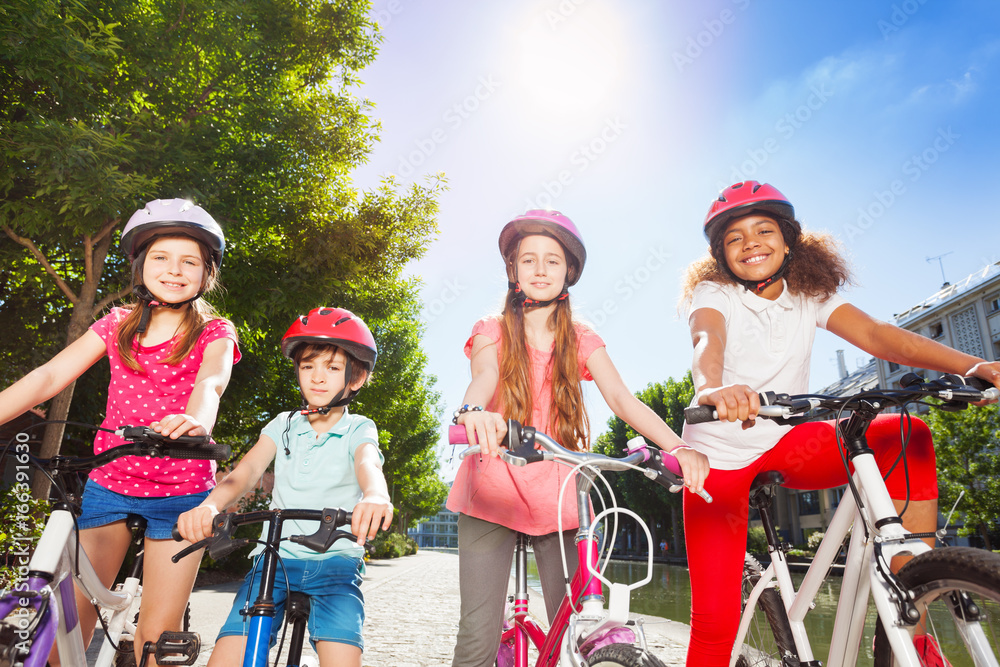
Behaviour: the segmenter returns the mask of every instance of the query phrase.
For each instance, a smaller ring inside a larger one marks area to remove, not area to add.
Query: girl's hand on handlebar
[[[169,437],[175,438],[183,435],[198,436],[203,436],[208,435],[207,429],[196,419],[192,416],[187,414],[177,414],[173,415],[167,415],[158,421],[151,424],[151,428],[157,432]]]
[[[481,411],[472,411],[464,413],[458,417],[458,424],[465,427],[469,443],[476,443],[480,445],[480,454],[488,456],[498,456],[502,442],[507,433],[507,422],[500,413]]]
[[[187,542],[195,543],[212,536],[213,532],[212,522],[215,516],[219,514],[219,510],[212,504],[204,504],[182,513],[178,518],[177,523],[178,532]]]
[[[1000,388],[1000,362],[988,362],[984,361],[977,364],[970,369],[966,374],[977,377],[993,384],[995,387]],[[995,402],[991,400],[975,404],[982,405]]]
[[[760,407],[760,400],[757,392],[749,386],[741,384],[734,384],[721,387],[707,388],[698,391],[698,405],[714,405],[719,421],[742,421],[744,429],[753,426]]]
[[[680,447],[671,452],[680,464],[685,487],[696,494],[702,491],[704,487],[704,482],[710,471],[710,466],[707,457],[702,453],[688,447]]]
[[[352,510],[351,532],[357,537],[357,543],[363,546],[366,540],[374,539],[380,528],[386,531],[390,526],[393,515],[393,506],[387,498],[377,496],[369,497],[365,496]]]

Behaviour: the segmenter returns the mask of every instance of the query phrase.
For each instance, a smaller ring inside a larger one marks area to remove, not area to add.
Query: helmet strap
[[[346,360],[344,372],[345,380],[344,386],[331,400],[327,405],[317,408],[310,408],[303,393],[303,403],[299,411],[301,415],[306,416],[312,414],[317,414],[326,415],[334,408],[347,406],[359,392],[360,390],[350,390],[348,384],[353,374],[352,361],[351,355],[345,351],[344,354]],[[299,376],[298,368],[296,367],[297,381]],[[301,392],[301,380],[300,383],[300,394]]]
[[[528,298],[520,287],[519,283],[508,282],[508,288],[515,291],[514,301],[516,305],[526,308],[543,308],[557,302],[566,300],[569,296],[568,289],[565,284],[558,296],[552,299],[541,301],[535,300]]]
[[[137,331],[138,334],[145,333],[148,327],[149,321],[154,307],[166,307],[172,309],[177,310],[199,299],[202,295],[201,290],[192,298],[177,303],[163,302],[157,300],[145,285],[138,285],[133,288],[133,293],[142,303],[142,311]]]

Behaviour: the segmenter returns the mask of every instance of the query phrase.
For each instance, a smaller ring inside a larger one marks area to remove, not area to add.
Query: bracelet
[[[666,453],[673,455],[677,451],[681,449],[694,449],[693,447],[685,443],[686,444],[681,444],[674,447]]]
[[[985,360],[977,363],[968,370],[964,375],[967,376],[972,376],[976,370],[980,366],[989,362]]]
[[[458,423],[458,418],[463,414],[469,412],[482,411],[484,410],[483,406],[471,406],[466,404],[454,412],[452,421],[456,426]]]

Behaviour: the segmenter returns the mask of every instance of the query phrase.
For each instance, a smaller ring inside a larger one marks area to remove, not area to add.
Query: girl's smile
[[[518,282],[527,297],[540,302],[555,298],[562,292],[567,276],[567,263],[562,245],[555,239],[547,235],[533,234],[523,238],[519,245],[516,262]]]
[[[778,223],[773,218],[762,215],[752,214],[732,221],[725,230],[723,240],[723,249],[728,267],[736,277],[742,280],[764,280],[772,276],[779,270],[789,251]]]
[[[176,303],[193,298],[201,291],[206,272],[206,268],[200,244],[191,238],[183,237],[165,237],[154,240],[148,249],[143,267],[143,283],[158,300],[170,303]]]

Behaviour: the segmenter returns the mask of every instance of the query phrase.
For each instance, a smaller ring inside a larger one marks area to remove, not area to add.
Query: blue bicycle
[[[305,510],[301,509],[276,509],[272,510],[219,514],[213,520],[213,535],[180,551],[171,558],[174,562],[203,548],[216,561],[253,542],[264,544],[264,549],[254,567],[261,567],[262,574],[256,601],[246,610],[247,642],[242,663],[244,667],[267,667],[269,644],[276,612],[274,601],[274,592],[280,560],[278,552],[284,522],[291,520],[320,522],[317,531],[310,535],[294,535],[286,539],[321,553],[327,551],[339,539],[357,540],[354,534],[336,527],[350,524],[352,514],[342,509]],[[310,608],[309,596],[298,592],[289,592],[286,603],[286,631],[291,624],[292,630],[286,664],[290,667],[299,666]],[[266,539],[234,538],[236,527],[256,523],[267,523]],[[280,656],[285,637],[283,632],[278,651]],[[175,527],[174,540],[182,540]]]

